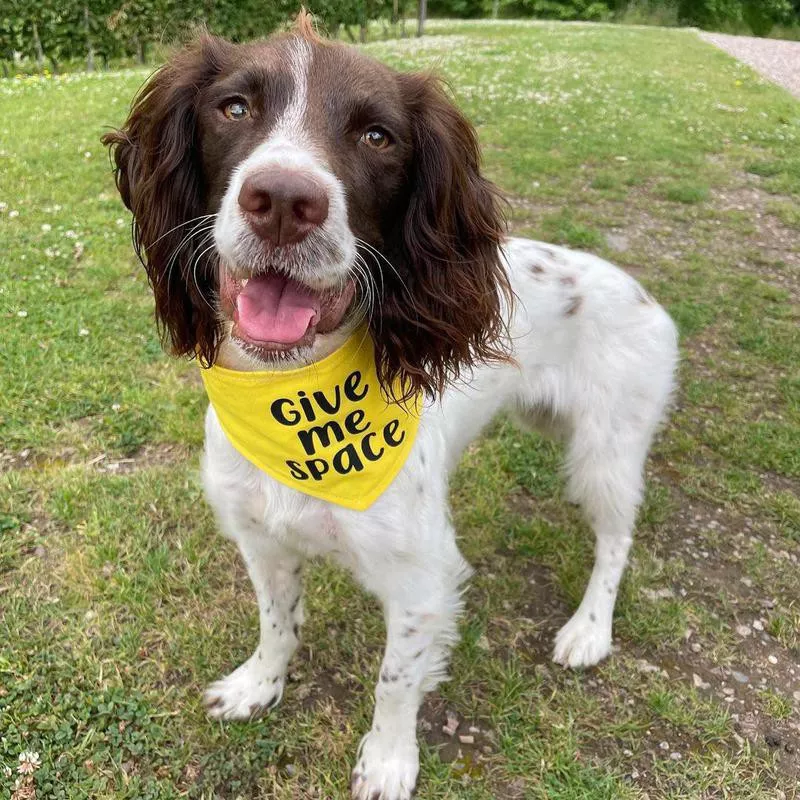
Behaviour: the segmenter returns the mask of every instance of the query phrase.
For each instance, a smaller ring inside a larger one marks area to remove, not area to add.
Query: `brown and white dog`
[[[582,506],[596,536],[596,562],[582,604],[556,637],[554,660],[571,668],[592,665],[610,652],[613,610],[641,496],[645,456],[672,391],[677,352],[675,328],[668,316],[631,277],[597,257],[521,239],[506,239],[496,189],[481,175],[476,133],[430,74],[398,74],[352,47],[319,39],[303,14],[292,32],[242,46],[205,36],[179,52],[145,84],[123,129],[105,136],[115,158],[119,191],[134,217],[135,244],[154,290],[157,317],[174,352],[242,371],[309,364],[335,351],[358,325],[366,324],[373,339],[380,381],[426,397],[414,448],[398,476],[368,511],[354,511],[308,496],[274,480],[239,454],[224,435],[213,408],[208,408],[203,468],[206,491],[223,531],[238,544],[252,580],[260,607],[260,640],[250,659],[206,690],[209,715],[225,719],[249,719],[279,702],[302,622],[301,567],[308,557],[327,554],[343,565],[383,603],[388,634],[371,729],[361,742],[352,778],[353,798],[409,799],[418,777],[416,717],[423,694],[444,677],[449,648],[456,639],[462,584],[471,571],[458,550],[448,507],[447,477],[464,449],[502,408],[515,410],[521,421],[559,434],[566,441],[569,494]]]

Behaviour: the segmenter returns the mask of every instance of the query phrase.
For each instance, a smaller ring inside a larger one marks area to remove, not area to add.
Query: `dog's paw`
[[[264,715],[278,704],[282,696],[284,681],[283,675],[272,675],[260,660],[254,656],[227,676],[211,684],[204,693],[204,703],[209,716],[220,719],[233,720],[252,720]]]
[[[371,732],[362,740],[357,760],[357,764],[352,774],[351,791],[353,800],[410,800],[415,787],[419,768],[418,748],[416,742],[404,745],[391,740],[383,735],[379,736]]]
[[[553,660],[564,667],[579,668],[592,666],[608,656],[611,650],[611,625],[598,622],[593,613],[579,610],[559,631],[556,635]]]

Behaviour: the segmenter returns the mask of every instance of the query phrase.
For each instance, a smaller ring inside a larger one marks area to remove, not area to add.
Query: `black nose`
[[[250,226],[259,237],[277,246],[299,242],[312,230],[323,223],[328,216],[329,200],[326,189],[308,175],[285,168],[270,168],[251,174],[244,180],[238,196],[238,203],[243,210]]]

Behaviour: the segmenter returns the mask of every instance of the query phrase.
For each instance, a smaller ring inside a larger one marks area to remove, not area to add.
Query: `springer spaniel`
[[[176,355],[196,356],[201,365],[227,368],[226,375],[313,366],[342,348],[358,329],[369,331],[378,383],[398,407],[418,403],[418,429],[397,475],[367,509],[356,510],[290,486],[245,458],[226,435],[213,405],[207,410],[203,470],[206,492],[223,532],[237,543],[252,580],[260,609],[260,639],[252,656],[204,694],[210,716],[223,719],[250,719],[278,704],[303,620],[301,572],[305,558],[327,554],[351,571],[384,605],[387,637],[371,729],[361,741],[352,776],[353,798],[403,800],[411,796],[418,775],[417,714],[423,695],[444,677],[470,568],[459,552],[448,506],[448,476],[465,448],[501,409],[513,410],[521,422],[564,438],[569,497],[581,505],[596,535],[596,561],[582,604],[555,638],[554,660],[566,667],[592,666],[610,653],[613,610],[642,493],[644,460],[673,388],[677,351],[675,327],[666,312],[627,274],[597,257],[522,239],[506,239],[496,189],[481,175],[476,133],[431,75],[397,73],[352,47],[320,39],[304,14],[291,32],[240,46],[206,35],[176,54],[142,89],[123,128],[104,137],[113,150],[118,188],[134,219],[134,244],[151,280],[158,320]]]

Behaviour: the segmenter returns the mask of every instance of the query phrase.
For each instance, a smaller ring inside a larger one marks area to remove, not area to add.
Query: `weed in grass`
[[[701,203],[707,200],[709,193],[707,187],[683,183],[666,186],[664,192],[665,198],[671,202],[680,203],[690,205]]]

